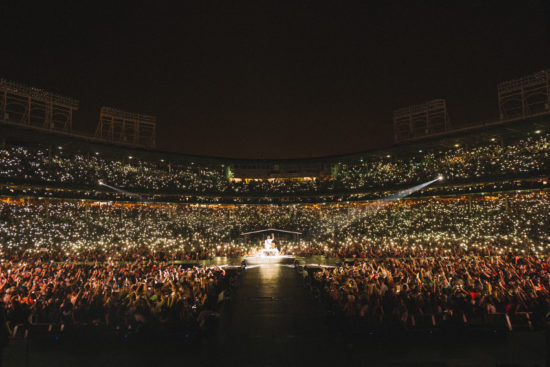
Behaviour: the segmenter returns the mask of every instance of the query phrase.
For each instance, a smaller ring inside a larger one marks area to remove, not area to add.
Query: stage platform
[[[295,256],[287,255],[277,255],[275,256],[249,256],[244,258],[243,263],[246,266],[251,265],[274,264],[291,264],[289,265],[295,264],[296,260]]]

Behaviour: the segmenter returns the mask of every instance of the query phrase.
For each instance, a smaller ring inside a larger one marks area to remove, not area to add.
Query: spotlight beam
[[[395,194],[390,195],[383,198],[382,197],[382,201],[396,201],[408,196],[409,196],[418,191],[436,182],[437,181],[441,181],[444,177],[440,175],[435,179],[407,189],[400,191]]]
[[[391,202],[394,202],[413,194],[413,193],[422,189],[438,181],[443,180],[443,176],[440,174],[437,178],[427,182],[412,187],[398,192],[394,194],[391,194],[378,200],[374,202],[374,206],[369,206],[365,212],[362,217],[370,215],[375,208],[382,208],[386,206],[390,205]]]
[[[101,180],[99,180],[98,183],[100,186],[104,186],[108,188],[118,192],[129,196],[133,196],[138,198],[141,200],[145,200],[140,195],[123,190],[113,186],[107,184]]]

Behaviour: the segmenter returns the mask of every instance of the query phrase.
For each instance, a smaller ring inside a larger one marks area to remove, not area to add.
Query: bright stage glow
[[[256,256],[251,256],[245,257],[244,261],[247,266],[251,265],[274,264],[294,264],[295,258],[294,256],[288,255],[263,256],[262,256],[260,254]]]
[[[436,178],[441,181],[444,179],[443,175],[440,175]]]
[[[257,256],[262,257],[274,257],[279,256],[279,251],[275,248],[273,249],[262,249]]]

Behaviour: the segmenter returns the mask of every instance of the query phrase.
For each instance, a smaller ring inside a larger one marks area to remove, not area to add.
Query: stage
[[[273,255],[267,256],[261,254],[254,256],[248,256],[244,258],[243,263],[246,266],[252,265],[273,264],[288,264],[292,265],[296,263],[296,258],[291,255]]]

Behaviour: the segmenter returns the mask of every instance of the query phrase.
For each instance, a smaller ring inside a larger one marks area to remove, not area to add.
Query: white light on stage
[[[277,248],[272,247],[272,242],[274,238],[268,237],[264,242],[264,247],[255,254],[256,255],[248,256],[244,259],[246,266],[252,265],[271,264],[282,264],[287,263],[294,264],[295,258],[289,255],[281,255]]]

